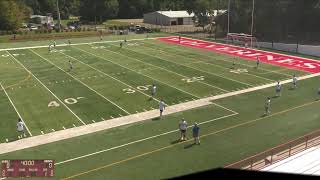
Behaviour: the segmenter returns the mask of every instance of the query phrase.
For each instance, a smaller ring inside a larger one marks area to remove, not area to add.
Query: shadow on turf
[[[153,121],[158,121],[162,119],[160,117],[156,117],[151,120]]]
[[[172,141],[171,144],[176,144],[182,141],[179,139]]]

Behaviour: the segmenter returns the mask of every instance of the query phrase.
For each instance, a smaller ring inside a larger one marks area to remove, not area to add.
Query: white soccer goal
[[[228,33],[227,36],[227,43],[243,46],[247,48],[258,48],[260,47],[258,42],[257,38],[251,35],[242,33]]]

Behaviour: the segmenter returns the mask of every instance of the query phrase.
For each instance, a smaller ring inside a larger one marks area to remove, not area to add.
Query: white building
[[[192,25],[194,24],[193,20],[194,14],[192,13],[190,14],[186,11],[155,11],[157,12],[153,12],[145,14],[144,15],[144,23],[159,25],[169,26],[172,25]]]
[[[53,17],[49,16],[36,15],[32,15],[31,14],[30,19],[34,20],[37,19],[36,21],[38,21],[42,24],[54,24]]]

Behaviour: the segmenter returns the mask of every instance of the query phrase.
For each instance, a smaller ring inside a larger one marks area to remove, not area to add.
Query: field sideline
[[[314,74],[278,66],[262,63],[259,68],[255,68],[255,62],[232,56],[159,41],[156,37],[128,39],[123,48],[118,47],[121,40],[109,40],[98,42],[75,43],[74,45],[59,44],[51,53],[46,46],[11,48],[0,51],[1,88],[0,93],[0,113],[4,119],[0,124],[0,142],[10,142],[1,144],[0,159],[54,159],[56,163],[56,179],[99,179],[103,178],[122,179],[129,177],[132,179],[144,178],[152,179],[167,178],[226,165],[319,128],[317,121],[318,113],[317,89],[318,73]],[[196,120],[201,126],[201,146],[192,146],[193,139],[182,142],[177,141],[178,136],[177,123],[183,116],[191,126]],[[32,137],[16,141],[15,125],[17,117],[22,117],[28,128],[28,135]],[[272,115],[263,117],[265,99],[272,96]],[[167,106],[163,119],[158,118],[158,103],[162,98]],[[281,97],[274,97],[275,81],[280,81],[284,88]],[[299,75],[298,89],[291,89],[292,74]],[[151,99],[150,88],[153,83],[157,86],[156,96]],[[171,167],[163,167],[164,164],[171,164]],[[181,167],[178,162],[182,162],[186,165]],[[73,68],[69,68],[71,60]]]

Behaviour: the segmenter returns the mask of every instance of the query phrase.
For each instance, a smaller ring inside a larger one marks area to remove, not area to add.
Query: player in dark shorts
[[[194,144],[196,144],[200,145],[199,133],[200,129],[197,123],[195,121],[193,128],[192,129],[194,140]]]
[[[120,42],[120,48],[122,48],[123,44],[124,43]]]

